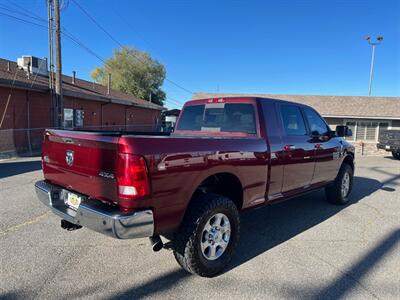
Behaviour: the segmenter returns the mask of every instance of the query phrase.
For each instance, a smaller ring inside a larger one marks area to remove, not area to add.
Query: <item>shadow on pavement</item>
[[[26,161],[12,162],[8,162],[0,163],[0,179],[3,178],[7,177],[21,174],[38,170],[42,169],[41,164],[41,160],[36,160],[38,161]]]
[[[356,283],[359,283],[362,279],[383,257],[395,247],[400,240],[400,228],[392,232],[388,235],[372,249],[351,266],[348,270],[344,271],[341,275],[330,283],[329,283],[319,291],[314,294],[313,299],[338,299],[342,298],[351,290],[355,287]],[[378,299],[378,296],[373,293],[373,291],[368,291],[372,296]]]
[[[301,233],[333,216],[350,205],[354,204],[378,190],[382,189],[386,191],[385,184],[398,179],[400,174],[382,182],[370,178],[354,177],[354,188],[351,195],[351,202],[346,206],[338,206],[327,203],[323,190],[316,191],[307,195],[284,202],[243,213],[241,217],[241,236],[236,255],[231,264],[225,272],[227,272]],[[192,276],[182,270],[175,270],[151,280],[139,286],[134,287],[116,296],[112,299],[141,299],[166,290]],[[355,263],[352,269],[353,277],[364,276],[373,265],[392,247],[399,238],[399,232],[396,232],[359,262]],[[345,281],[346,274],[343,278],[339,278],[321,290],[315,292],[316,297],[323,297]],[[337,297],[343,296],[353,286],[349,283],[347,289],[338,292]]]
[[[392,156],[384,156],[385,159],[389,159],[395,161],[400,161]]]
[[[350,204],[343,206],[328,204],[323,190],[319,190],[306,195],[273,205],[264,207],[259,209],[242,213],[241,220],[241,235],[237,253],[228,271],[234,268],[305,231],[323,222],[336,214],[348,206],[356,203],[380,189],[390,192],[396,190],[385,187],[385,184],[392,182],[400,177],[399,174],[383,182],[373,179],[355,176],[353,185],[354,187],[350,196]]]
[[[185,271],[178,269],[179,270],[172,271],[136,287],[134,287],[126,291],[111,298],[111,299],[115,300],[124,299],[140,299],[150,297],[155,294],[172,288],[178,284],[183,280],[191,275]],[[188,297],[190,292],[196,292],[194,291],[188,291]]]
[[[10,300],[25,299],[29,299],[29,293],[25,291],[20,290],[16,290],[16,291],[9,292],[1,294],[0,292],[0,300]]]
[[[327,203],[323,190],[318,190],[307,195],[284,202],[254,210],[243,212],[241,218],[241,237],[235,257],[225,273],[254,258],[266,251],[323,222],[347,207],[362,200],[376,191],[381,189],[387,192],[393,192],[394,188],[386,189],[385,185],[398,180],[400,176],[391,174],[390,178],[382,182],[373,179],[362,177],[354,177],[354,188],[351,195],[351,202],[346,206],[338,206]],[[389,251],[396,245],[400,238],[400,229],[388,236],[375,247],[357,261],[344,273],[320,289],[311,291],[314,299],[329,298],[339,298],[345,296],[379,261]],[[180,269],[175,269],[143,283],[132,287],[116,295],[111,299],[139,299],[146,298],[164,291],[171,289],[190,278],[190,274]],[[24,168],[27,171],[40,168],[40,162],[36,162]],[[16,295],[8,294],[2,296],[12,298]],[[13,174],[9,170],[7,174]]]

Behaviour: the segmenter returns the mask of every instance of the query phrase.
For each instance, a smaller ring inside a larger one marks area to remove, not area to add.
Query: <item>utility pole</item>
[[[62,69],[61,46],[61,41],[60,18],[60,7],[59,0],[54,0],[54,11],[55,33],[55,45],[56,67],[56,89],[57,109],[56,111],[57,115],[57,122],[56,126],[59,127],[63,126],[63,106],[62,83]]]
[[[52,0],[48,0],[47,2],[48,8],[48,41],[49,57],[48,61],[49,77],[49,88],[50,96],[51,110],[52,124],[57,127],[57,112],[56,105],[54,97],[54,73],[53,50],[53,17]]]
[[[372,87],[373,73],[374,64],[375,56],[375,47],[380,44],[383,39],[383,36],[379,36],[376,38],[376,42],[371,42],[371,37],[367,35],[366,39],[368,42],[372,47],[372,55],[370,68],[369,85],[368,92],[368,96],[371,96]]]

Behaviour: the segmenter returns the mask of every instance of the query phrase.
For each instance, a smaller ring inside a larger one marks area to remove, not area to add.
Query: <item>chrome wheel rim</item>
[[[350,176],[348,172],[346,172],[343,177],[342,181],[341,188],[342,197],[345,198],[348,194],[350,187]]]
[[[203,229],[201,237],[201,249],[203,257],[208,260],[215,260],[222,256],[228,246],[230,239],[231,231],[231,227],[229,219],[225,214],[221,213],[217,213],[208,219]]]

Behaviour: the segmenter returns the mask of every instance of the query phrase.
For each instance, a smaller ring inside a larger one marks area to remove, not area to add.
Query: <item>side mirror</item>
[[[320,136],[319,132],[317,131],[312,131],[311,133],[311,137],[314,139],[321,137]]]
[[[352,130],[349,128],[348,128],[346,136],[348,137],[352,137],[353,135]]]
[[[348,126],[344,125],[339,125],[337,126],[336,127],[336,135],[340,137],[351,137],[352,135],[352,131]]]

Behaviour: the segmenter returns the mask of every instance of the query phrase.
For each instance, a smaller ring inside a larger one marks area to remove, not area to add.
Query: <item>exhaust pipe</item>
[[[164,246],[162,241],[159,235],[154,236],[150,237],[149,238],[153,251],[156,252],[160,251],[163,247]]]
[[[71,231],[76,230],[82,228],[82,226],[74,224],[66,220],[62,219],[61,222],[61,228],[66,229],[64,230]]]

